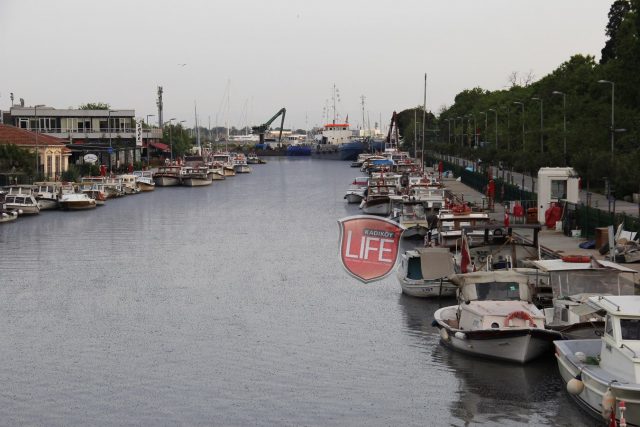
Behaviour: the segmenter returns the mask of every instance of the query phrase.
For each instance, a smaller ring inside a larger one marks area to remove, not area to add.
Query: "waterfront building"
[[[40,134],[63,140],[71,150],[73,163],[81,163],[84,155],[89,153],[97,155],[100,163],[116,169],[141,160],[141,156],[146,156],[147,147],[165,152],[167,149],[166,145],[161,143],[162,133],[160,129],[154,128],[141,130],[140,135],[136,135],[136,128],[135,109],[112,109],[108,110],[100,109],[58,109],[46,106],[25,107],[21,106],[12,106],[9,111],[3,112],[3,122],[19,128],[36,132]]]
[[[67,171],[71,154],[71,150],[66,147],[66,141],[62,139],[46,134],[41,134],[12,126],[0,124],[0,144],[12,144],[37,154],[37,159],[34,155],[34,166],[38,168],[38,174],[52,180],[59,178],[62,173]],[[6,170],[0,170],[0,184],[9,184],[11,180],[17,178],[16,171],[9,168]]]

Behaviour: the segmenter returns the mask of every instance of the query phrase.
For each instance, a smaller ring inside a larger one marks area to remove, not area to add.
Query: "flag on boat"
[[[467,237],[463,231],[462,235],[461,250],[461,273],[466,273],[470,272],[469,266],[471,262],[470,256],[470,252]]]
[[[365,283],[382,279],[391,273],[397,261],[401,235],[404,230],[402,226],[388,219],[367,215],[358,215],[344,218],[338,221],[340,228],[340,238],[339,243],[341,260],[344,267],[352,276]]]

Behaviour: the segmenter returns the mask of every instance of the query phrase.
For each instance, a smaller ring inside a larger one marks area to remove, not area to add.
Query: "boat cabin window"
[[[613,325],[612,318],[609,314],[608,316],[607,314],[606,319],[605,333],[610,336],[613,337]]]
[[[620,324],[622,339],[625,340],[640,340],[640,319],[620,319]]]
[[[476,284],[476,290],[477,296],[479,301],[488,300],[520,300],[520,295],[519,284],[515,282],[492,282],[490,283],[480,283]]]

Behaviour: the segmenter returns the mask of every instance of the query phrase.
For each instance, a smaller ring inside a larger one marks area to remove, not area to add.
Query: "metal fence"
[[[594,237],[596,233],[595,229],[605,227],[612,225],[615,227],[622,224],[624,230],[636,232],[640,232],[640,219],[623,213],[616,214],[607,212],[600,209],[581,204],[566,203],[565,221],[568,222],[567,226],[571,229],[578,229],[582,230],[582,237],[587,238]]]

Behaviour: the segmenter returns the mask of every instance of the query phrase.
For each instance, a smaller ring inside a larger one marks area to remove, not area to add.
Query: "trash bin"
[[[537,208],[528,208],[527,210],[526,223],[529,224],[536,224],[538,223],[537,212]]]

